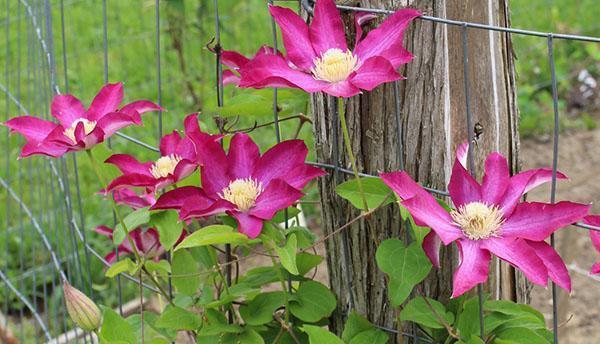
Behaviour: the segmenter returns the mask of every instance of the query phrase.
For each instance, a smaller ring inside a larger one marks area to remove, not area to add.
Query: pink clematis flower
[[[51,106],[51,114],[59,123],[44,120],[36,117],[28,116],[15,117],[3,124],[26,138],[27,142],[23,148],[20,157],[25,157],[36,154],[54,157],[59,157],[68,152],[88,149],[108,138],[120,129],[133,124],[140,125],[142,121],[140,115],[146,112],[160,110],[161,107],[149,101],[143,100],[130,103],[118,109],[123,97],[123,88],[122,83],[106,84],[96,95],[88,109],[84,107],[80,100],[71,95],[58,95],[54,97]]]
[[[465,167],[467,149],[465,144],[459,148],[448,188],[455,209],[449,213],[427,192],[410,178],[406,172],[381,173],[382,180],[402,199],[401,203],[412,215],[417,225],[430,227],[432,231],[424,240],[423,247],[435,266],[439,266],[439,252],[440,240],[446,245],[456,241],[460,256],[460,264],[454,274],[453,297],[459,296],[487,279],[491,253],[522,271],[527,278],[536,284],[545,286],[549,278],[565,289],[570,291],[571,283],[566,266],[554,249],[544,241],[556,230],[581,219],[588,213],[590,205],[567,202],[552,204],[533,202],[518,202],[525,192],[551,179],[552,171],[548,169],[529,170],[511,177],[506,159],[500,153],[492,153],[487,157],[484,176],[481,185],[469,174]],[[559,173],[557,178],[564,179],[565,175]]]
[[[225,50],[221,52],[221,63],[230,69],[223,70],[223,84],[226,85],[232,84],[238,86],[240,81],[239,69],[246,65],[251,59],[235,51]],[[274,55],[276,51],[272,48],[267,46],[262,46],[257,52],[254,56],[253,59],[259,56],[267,54]],[[278,55],[283,58],[282,52],[277,52]]]
[[[416,9],[402,9],[389,16],[380,26],[367,34],[363,39],[360,25],[371,17],[361,15],[357,17],[357,31],[356,44],[353,51],[348,49],[342,20],[333,0],[318,0],[315,6],[313,20],[309,26],[295,13],[291,9],[275,6],[268,7],[271,14],[281,29],[283,41],[287,54],[286,58],[272,54],[264,54],[257,56],[238,69],[241,76],[239,86],[248,88],[287,87],[299,88],[310,93],[322,91],[328,94],[339,97],[350,97],[360,93],[361,89],[369,91],[383,83],[403,79],[396,69],[410,61],[414,57],[402,45],[404,32],[411,20],[421,15]]]
[[[594,247],[600,254],[600,231],[590,230],[589,232],[590,238]],[[593,216],[589,216],[585,217],[583,222],[596,227],[600,227],[600,216],[595,215]],[[591,269],[590,274],[600,274],[600,261],[594,264]]]
[[[271,219],[277,212],[290,206],[303,196],[301,189],[311,180],[325,173],[321,170],[306,164],[305,161],[308,151],[306,146],[302,140],[290,140],[279,143],[261,155],[258,147],[247,134],[237,133],[233,137],[227,154],[220,144],[213,141],[207,141],[202,149],[201,160],[202,164],[201,173],[202,188],[189,186],[176,189],[163,194],[152,208],[157,209],[179,209],[181,219],[209,216],[220,213],[227,213],[238,221],[238,230],[251,238],[257,237],[262,229],[263,221]]]
[[[153,192],[145,192],[138,195],[136,192],[128,188],[121,188],[113,191],[113,196],[116,203],[128,206],[135,210],[143,208],[152,206],[156,201]]]
[[[158,261],[161,255],[165,253],[165,250],[159,242],[159,232],[154,228],[149,228],[145,230],[141,228],[137,228],[129,232],[129,235],[132,239],[138,251],[144,258]],[[128,240],[124,240],[118,247],[118,256],[133,254],[133,250]],[[94,229],[94,231],[112,240],[113,236],[113,229],[103,226],[99,226]],[[115,263],[117,256],[116,252],[112,251],[103,258],[110,264]],[[186,232],[184,229],[181,235],[177,242],[180,242],[186,236]]]
[[[201,144],[205,140],[219,140],[220,136],[214,136],[201,132],[199,128],[196,114],[186,116],[184,123],[186,136],[182,138],[178,132],[174,131],[161,139],[160,146],[161,156],[155,161],[142,163],[130,155],[122,154],[114,154],[104,162],[113,164],[120,169],[123,174],[112,181],[107,187],[107,191],[128,187],[142,187],[154,191],[164,188],[185,178],[195,171],[198,165],[197,158],[196,144]]]

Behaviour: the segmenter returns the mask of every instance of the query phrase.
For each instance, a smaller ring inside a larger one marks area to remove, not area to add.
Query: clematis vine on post
[[[132,125],[142,125],[140,115],[150,111],[161,110],[161,107],[154,103],[146,100],[135,101],[119,107],[123,99],[123,87],[122,83],[104,85],[92,101],[87,110],[80,100],[70,94],[54,96],[51,106],[51,114],[59,123],[54,122],[31,116],[15,117],[4,123],[11,131],[19,133],[25,137],[27,141],[21,152],[20,157],[27,157],[33,155],[44,155],[52,157],[59,157],[68,152],[86,150],[107,139],[120,129]]]
[[[232,137],[228,154],[219,143],[210,140],[205,142],[200,157],[202,187],[183,187],[172,190],[162,195],[151,209],[178,209],[182,219],[204,217],[220,213],[227,213],[238,221],[238,230],[252,239],[260,234],[264,221],[272,219],[276,212],[285,209],[293,204],[303,196],[301,189],[311,180],[326,173],[305,163],[308,149],[302,140],[290,140],[279,143],[261,155],[258,147],[247,134],[237,133]]]
[[[506,159],[500,153],[492,153],[487,157],[484,176],[481,185],[465,169],[466,155],[466,143],[458,149],[448,189],[455,208],[449,213],[426,191],[411,179],[406,172],[381,173],[382,180],[401,198],[400,204],[409,211],[417,225],[430,227],[433,231],[424,239],[423,246],[433,265],[439,266],[439,253],[440,239],[446,246],[455,241],[459,249],[460,264],[454,274],[453,297],[458,297],[487,279],[491,253],[522,271],[529,280],[536,284],[545,286],[549,278],[564,289],[571,291],[571,282],[566,266],[554,249],[544,241],[556,230],[580,220],[589,212],[590,205],[565,201],[554,204],[535,202],[519,202],[522,196],[534,187],[551,180],[553,171],[546,169],[529,170],[510,177]],[[566,179],[566,175],[559,173],[557,178]]]
[[[350,97],[361,93],[361,89],[369,91],[381,84],[404,78],[396,70],[414,57],[403,46],[403,34],[410,21],[422,14],[415,9],[402,9],[389,16],[379,27],[371,31],[363,38],[360,24],[367,18],[359,15],[356,45],[352,51],[348,48],[342,20],[333,0],[319,0],[315,4],[313,21],[308,26],[301,17],[289,9],[277,6],[270,6],[269,11],[281,29],[286,56],[271,54],[257,54],[253,59],[239,66],[238,70],[241,77],[239,88],[287,87],[298,88],[310,93],[321,91],[336,97]]]

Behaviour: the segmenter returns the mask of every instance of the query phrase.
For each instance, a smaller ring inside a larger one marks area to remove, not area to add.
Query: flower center
[[[177,165],[182,159],[179,155],[172,154],[171,155],[163,156],[158,159],[150,168],[150,173],[157,179],[163,177],[167,177],[168,175],[173,173]]]
[[[498,235],[500,227],[504,221],[500,209],[496,206],[489,206],[486,204],[479,202],[472,202],[462,206],[457,210],[450,212],[455,224],[459,226],[467,237],[472,240],[486,239],[490,237]]]
[[[87,135],[91,133],[95,128],[97,123],[96,121],[90,121],[84,118],[80,118],[75,121],[74,121],[70,127],[64,130],[63,134],[70,139],[73,143],[77,143],[77,141],[75,137],[75,132],[76,128],[79,123],[83,123],[84,127],[84,131],[85,135]]]
[[[319,57],[314,60],[314,66],[311,71],[315,79],[326,81],[332,83],[338,82],[346,80],[351,73],[356,70],[358,59],[351,51],[342,51],[341,49],[333,48],[328,50]]]
[[[228,186],[224,188],[219,196],[224,199],[236,205],[239,211],[247,211],[255,205],[256,200],[263,190],[262,183],[256,181],[250,178],[244,179],[237,179],[231,182]]]

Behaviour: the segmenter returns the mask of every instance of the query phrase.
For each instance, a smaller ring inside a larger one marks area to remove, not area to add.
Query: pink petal
[[[106,137],[105,133],[101,127],[97,126],[87,135],[84,134],[84,128],[83,123],[79,123],[76,128],[75,132],[75,136],[77,140],[77,145],[83,149],[87,149],[91,148],[99,143],[103,142]]]
[[[236,133],[231,140],[228,154],[229,166],[229,174],[232,179],[246,178],[250,177],[260,156],[259,148],[247,134],[243,133]]]
[[[106,188],[106,192],[109,192],[118,189],[126,187],[146,187],[153,188],[157,184],[158,180],[152,176],[141,174],[127,174],[118,177],[113,180]]]
[[[533,248],[528,245],[525,240],[512,238],[489,238],[491,239],[481,240],[481,246],[500,258],[506,261],[523,272],[526,277],[533,283],[543,286],[547,285],[548,272],[543,262],[538,256]]]
[[[571,292],[571,281],[568,270],[559,254],[547,243],[543,241],[537,242],[528,241],[527,243],[532,247],[543,262],[547,268],[550,279],[566,291]]]
[[[117,111],[123,98],[123,87],[122,83],[116,83],[114,84],[107,84],[103,86],[93,100],[88,110],[87,117],[90,121],[98,121],[106,114]]]
[[[132,125],[141,125],[141,120],[137,114],[133,116],[124,113],[118,112],[113,112],[104,115],[97,123],[97,128],[101,128],[105,134],[105,138],[111,136],[117,131],[125,127]]]
[[[236,207],[231,203],[225,200],[221,199],[213,200],[211,199],[205,203],[197,202],[192,202],[191,200],[187,200],[183,206],[180,213],[180,218],[185,220],[193,218],[199,218],[204,217],[236,211]]]
[[[186,159],[182,159],[176,166],[173,173],[174,178],[174,182],[177,182],[184,179],[195,171],[198,165]]]
[[[425,237],[423,241],[422,246],[427,256],[430,260],[433,266],[439,269],[440,265],[439,256],[439,252],[441,245],[441,241],[434,231],[430,231]]]
[[[356,95],[361,93],[360,89],[353,84],[353,83],[348,80],[344,80],[336,83],[330,83],[325,86],[322,91],[330,95],[337,97],[343,97],[348,98]]]
[[[232,84],[237,86],[238,85],[239,85],[241,79],[239,75],[234,73],[230,70],[224,70],[222,75],[223,79],[223,84],[224,86]]]
[[[230,176],[228,175],[229,167],[229,163],[223,149],[219,143],[210,141],[204,143],[199,150],[202,152],[199,158],[202,166],[201,169],[201,174],[202,186],[208,195],[216,198],[219,193],[221,193],[224,188],[228,186],[231,180]]]
[[[402,46],[404,32],[411,20],[421,15],[421,13],[412,9],[402,9],[397,11],[386,19],[378,28],[368,33],[366,37],[358,43],[355,49],[355,53],[360,60],[364,61],[373,56],[381,56],[389,60],[396,70],[402,64],[411,60],[412,56]]]
[[[522,238],[535,241],[541,241],[546,239],[554,232],[560,228],[571,224],[582,219],[588,212],[591,206],[588,205],[564,201],[555,204],[551,204],[536,202],[525,202],[518,204],[513,213],[505,221],[501,227],[501,235],[505,237],[516,238]]]
[[[161,156],[167,156],[176,153],[176,149],[178,145],[182,139],[178,132],[175,130],[170,134],[168,134],[162,137],[160,141],[160,150]]]
[[[80,119],[85,117],[85,108],[79,99],[71,95],[56,95],[53,99],[51,106],[51,112],[52,116],[59,120],[62,126],[66,128],[70,127],[76,120]]]
[[[327,174],[328,173],[320,169],[306,164],[302,164],[297,166],[288,172],[284,179],[288,184],[299,190],[301,190],[307,183],[316,178]]]
[[[185,136],[178,144],[175,148],[174,154],[178,155],[182,158],[195,162],[197,160],[197,156],[196,149],[195,145],[191,139]]]
[[[363,12],[357,12],[354,17],[355,19],[355,29],[356,33],[355,42],[355,47],[363,38],[363,31],[362,26],[368,22],[378,17],[374,14],[373,13]]]
[[[532,189],[542,184],[552,180],[552,169],[535,169],[522,172],[510,178],[510,183],[499,205],[506,217],[510,215],[523,195]],[[557,179],[567,179],[567,176],[557,170]]]
[[[114,154],[104,161],[105,163],[112,164],[116,166],[123,174],[143,174],[148,176],[152,176],[150,169],[153,164],[152,162],[142,163],[138,161],[135,157],[125,154]]]
[[[184,129],[185,135],[188,139],[192,141],[195,151],[199,151],[203,150],[203,145],[207,142],[218,142],[223,135],[210,135],[202,131],[200,128],[196,112],[187,116],[184,120]],[[196,159],[201,158],[200,153]],[[192,159],[192,157],[185,157],[189,159]],[[191,154],[196,154],[195,152]]]
[[[281,179],[273,179],[266,187],[257,199],[254,207],[250,211],[251,215],[265,220],[269,220],[274,216],[277,211],[285,209],[293,204],[303,196],[303,193],[291,186]]]
[[[43,155],[51,157],[60,157],[68,151],[68,147],[63,146],[48,142],[36,143],[38,142],[27,142],[23,147],[21,153],[18,157],[23,158],[28,157],[32,155]]]
[[[57,128],[62,128],[54,122],[44,120],[36,117],[28,116],[22,116],[13,118],[1,124],[10,129],[11,132],[16,132],[24,136],[28,140],[39,142],[43,141],[51,132]]]
[[[596,274],[600,274],[600,262],[598,262],[594,264],[591,269],[590,274],[594,275]]]
[[[152,194],[138,195],[133,190],[126,188],[122,188],[124,189],[114,190],[113,195],[114,199],[117,204],[122,204],[127,205],[135,209],[145,208],[154,204],[155,200]]]
[[[111,252],[107,254],[104,258],[104,259],[108,264],[112,265],[116,260],[116,253],[113,251],[111,251]],[[119,253],[121,253],[120,251]]]
[[[208,197],[202,188],[191,186],[183,186],[185,187],[180,187],[162,194],[151,208],[151,210],[166,209],[173,209],[180,210],[186,202],[205,208],[214,202]]]
[[[94,231],[97,233],[112,239],[113,233],[113,229],[110,228],[106,226],[98,226],[94,228]]]
[[[453,221],[448,212],[445,211],[437,202],[433,203],[427,198],[419,196],[415,196],[415,197],[407,199],[401,202],[401,205],[407,209],[410,212],[414,219],[415,223],[429,227],[436,232],[445,245],[463,236],[461,230],[453,224]]]
[[[388,185],[403,201],[402,206],[406,207],[413,217],[416,224],[420,226],[427,226],[433,229],[446,245],[462,236],[462,231],[457,227],[453,225],[453,221],[449,213],[425,190],[419,185],[404,171],[398,171],[396,172],[379,174],[386,185]]]
[[[483,178],[481,187],[482,199],[486,204],[496,204],[500,202],[510,182],[510,176],[508,164],[506,158],[497,152],[489,154],[485,163],[485,174]]]
[[[333,0],[318,0],[315,5],[313,19],[309,27],[309,37],[315,52],[317,56],[323,54],[328,50],[334,48],[344,51],[348,50],[346,42],[343,22]]]
[[[127,104],[118,111],[124,113],[134,116],[136,114],[140,115],[152,111],[159,111],[164,109],[158,105],[150,101],[146,100],[138,100],[140,101],[135,101]]]
[[[370,91],[379,85],[388,82],[395,81],[403,78],[394,68],[388,60],[379,56],[375,56],[366,60],[351,79],[350,82],[358,88]]]
[[[457,158],[455,161],[448,188],[452,200],[456,208],[469,203],[481,201],[482,197],[481,192],[481,187],[477,182],[462,165]]]
[[[257,237],[260,233],[262,229],[263,225],[263,221],[258,218],[243,212],[237,212],[237,211],[230,214],[232,216],[237,220],[238,224],[238,231],[246,235],[252,239]]]
[[[222,50],[221,55],[221,63],[226,66],[232,69],[238,69],[249,61],[251,61],[247,57],[235,51]]]
[[[266,185],[273,179],[280,178],[287,182],[287,177],[290,171],[299,166],[304,165],[308,152],[306,145],[302,140],[288,140],[277,144],[264,153],[256,163],[253,175],[256,179]],[[296,177],[292,175],[289,177]]]
[[[468,153],[469,146],[468,141],[464,141],[464,142],[460,144],[457,148],[456,153],[456,158],[465,169],[467,169],[467,165]]]
[[[590,239],[591,239],[593,245],[598,252],[600,252],[600,232],[598,231],[593,230],[589,230]]]
[[[491,256],[488,250],[482,249],[477,241],[466,239],[456,241],[460,256],[460,263],[453,276],[453,292],[452,297],[455,298],[463,294],[479,284],[485,282],[488,276]]]
[[[309,37],[309,29],[305,22],[295,13],[291,9],[270,5],[269,10],[274,19],[280,27],[283,41],[288,57],[293,64],[305,70],[309,70],[313,66],[313,62],[316,56],[313,46]]]
[[[330,84],[315,79],[312,75],[298,70],[292,69],[284,59],[276,55],[260,55],[255,58],[239,69],[241,77],[239,87],[244,88],[285,87],[291,87],[300,88],[307,92],[312,93],[320,91]]]

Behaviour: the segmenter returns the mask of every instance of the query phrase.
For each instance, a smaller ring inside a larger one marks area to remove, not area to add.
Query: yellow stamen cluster
[[[239,211],[247,211],[255,205],[256,200],[263,190],[262,184],[251,178],[247,178],[243,179],[237,179],[231,182],[227,187],[223,189],[221,194],[219,194],[220,197],[236,205]]]
[[[461,228],[463,232],[469,239],[474,240],[486,239],[498,235],[500,227],[503,222],[502,213],[497,206],[490,206],[484,203],[478,202],[472,202],[458,208],[458,210],[450,212],[455,224]]]
[[[174,154],[170,154],[172,155],[163,156],[158,159],[150,168],[150,173],[156,178],[166,177],[170,174],[173,174],[177,164],[183,159],[179,156]]]
[[[79,123],[83,123],[85,136],[91,133],[95,128],[97,123],[96,121],[90,121],[84,118],[80,118],[75,121],[74,121],[70,127],[64,130],[63,134],[70,139],[73,143],[77,143],[77,141],[75,135],[75,130],[77,126]]]
[[[351,73],[355,71],[358,63],[358,58],[349,51],[345,51],[335,48],[333,48],[328,50],[319,57],[314,60],[314,66],[311,71],[315,79],[334,83],[346,80]]]

